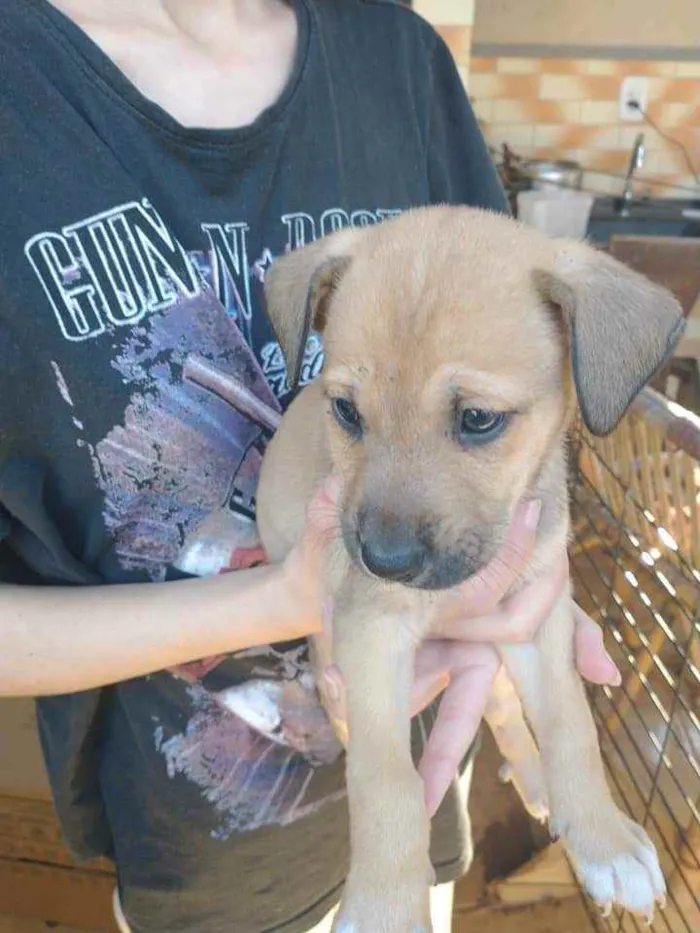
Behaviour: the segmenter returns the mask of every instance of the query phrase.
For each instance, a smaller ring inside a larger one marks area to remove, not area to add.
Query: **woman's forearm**
[[[75,692],[140,676],[200,658],[306,635],[320,627],[320,619],[304,618],[280,568],[270,565],[204,579],[195,579],[159,584],[132,584],[77,588],[0,585],[0,696],[36,696]]]

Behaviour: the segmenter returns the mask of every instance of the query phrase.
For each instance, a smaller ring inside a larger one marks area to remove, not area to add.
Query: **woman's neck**
[[[294,11],[286,0],[48,0],[84,30],[146,97],[158,104],[183,125],[216,128],[235,128],[251,123],[280,96],[292,70],[297,42],[297,23]]]

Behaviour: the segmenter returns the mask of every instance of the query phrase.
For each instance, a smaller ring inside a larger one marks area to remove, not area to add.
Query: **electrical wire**
[[[631,109],[639,111],[644,121],[663,139],[681,149],[688,169],[696,184],[700,187],[700,175],[694,165],[687,148],[681,141],[662,130],[654,120],[649,116],[647,110],[641,107],[638,101],[632,100],[627,104]]]

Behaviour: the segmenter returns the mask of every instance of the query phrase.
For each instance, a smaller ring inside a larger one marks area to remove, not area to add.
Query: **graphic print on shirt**
[[[254,312],[261,300],[265,273],[275,256],[267,245],[251,263],[246,223],[202,224],[204,250],[187,253],[171,235],[153,208],[147,202],[127,204],[62,230],[32,238],[25,251],[46,292],[61,333],[70,343],[111,340],[116,349],[112,364],[131,395],[122,419],[104,437],[88,440],[98,484],[104,495],[104,520],[122,566],[163,581],[171,567],[199,577],[253,566],[265,560],[255,526],[255,493],[264,450],[281,417],[280,399],[287,392],[285,363],[276,341],[264,340],[254,356]],[[190,715],[183,732],[173,733],[158,725],[153,738],[171,776],[185,775],[221,816],[215,837],[298,820],[344,792],[320,790],[317,769],[338,759],[342,751],[319,700],[305,645],[285,649],[266,646],[181,666],[171,672],[187,692]],[[392,212],[324,212],[317,224],[309,214],[291,214],[281,217],[282,250],[293,249],[344,224],[377,222]],[[312,335],[305,353],[303,382],[311,381],[321,368],[323,353],[319,339]],[[65,374],[55,365],[57,388],[70,407],[77,430],[82,426]]]

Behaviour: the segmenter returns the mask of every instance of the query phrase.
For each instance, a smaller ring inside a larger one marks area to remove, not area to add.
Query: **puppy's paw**
[[[543,823],[549,818],[549,809],[548,798],[545,781],[540,759],[538,755],[530,758],[504,762],[499,771],[500,780],[504,783],[512,783],[519,795],[526,809],[533,818]]]
[[[565,830],[562,838],[571,857],[574,869],[581,883],[588,893],[602,908],[606,915],[616,906],[644,916],[651,923],[656,905],[665,906],[666,886],[655,847],[644,830],[615,808],[610,813],[591,821],[591,829]]]

